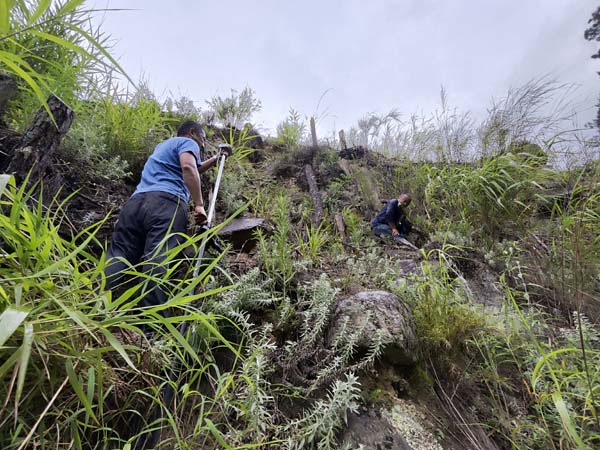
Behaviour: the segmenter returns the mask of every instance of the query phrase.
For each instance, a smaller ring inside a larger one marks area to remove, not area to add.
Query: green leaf
[[[14,0],[0,0],[0,34],[3,35],[8,34],[10,30],[10,18],[11,14],[10,11],[14,4]]]
[[[21,347],[19,347],[10,357],[6,359],[6,360],[0,367],[0,379],[2,379],[13,365],[14,364],[15,364],[18,359],[20,355]]]
[[[130,83],[134,86],[136,86],[135,82],[130,78],[124,70],[118,63],[101,44],[88,33],[86,31],[75,25],[68,22],[64,24],[84,37],[112,63],[116,67],[119,72],[125,76]]]
[[[4,174],[0,174],[0,195],[1,197],[3,193],[6,188],[6,186],[10,184],[10,185],[14,186],[14,178],[12,175]]]
[[[577,431],[572,421],[571,415],[562,396],[559,391],[552,394],[552,399],[561,418],[564,427],[572,439],[577,445],[578,448],[582,450],[588,450],[589,448],[582,440]]]
[[[22,309],[18,309],[13,307],[8,307],[0,316],[0,348],[7,341],[18,328],[25,319],[30,312]]]
[[[84,0],[71,0],[66,3],[58,10],[57,15],[64,15],[69,13],[73,11],[82,4],[83,4]]]
[[[97,57],[93,55],[80,46],[76,45],[69,41],[52,34],[36,30],[31,30],[30,33],[57,44],[76,53],[83,55],[88,58],[106,66],[108,65]]]
[[[87,401],[90,405],[92,404],[94,399],[95,385],[95,370],[92,366],[88,370],[87,396]],[[86,416],[86,422],[88,422],[90,416]]]
[[[16,55],[4,51],[0,51],[0,63],[4,63],[13,73],[25,81],[26,83],[32,90],[52,120],[56,125],[54,117],[46,101],[44,93],[42,92],[40,83],[33,79],[33,76],[37,77],[38,75],[24,60]],[[29,70],[25,70],[21,67],[24,67]]]
[[[133,363],[127,354],[121,343],[119,342],[109,330],[105,329],[99,329],[105,337],[113,348],[115,350],[120,354],[128,365],[129,365],[136,373],[140,371],[135,367]]]
[[[89,242],[94,239],[94,235],[90,235],[77,247],[70,253],[64,257],[50,265],[34,275],[34,277],[41,277],[51,273],[55,271],[60,268],[67,262],[72,259],[86,248],[88,247]]]
[[[77,395],[86,410],[86,414],[94,418],[95,421],[98,422],[96,417],[93,411],[92,406],[84,392],[83,387],[77,375],[74,370],[72,362],[72,358],[68,358],[65,363],[67,373],[71,386]]]
[[[565,353],[569,353],[573,352],[578,353],[581,351],[577,348],[573,347],[563,348],[551,352],[544,355],[538,362],[535,367],[531,376],[531,380],[532,386],[535,391],[536,385],[543,367],[548,364],[550,359],[560,354]]]
[[[52,0],[40,0],[35,11],[29,16],[28,21],[28,25],[31,25],[35,23],[49,8]]]
[[[206,426],[210,432],[220,445],[224,447],[227,450],[234,450],[224,439],[223,435],[219,431],[211,420],[207,418],[205,418],[205,422]]]
[[[15,404],[18,405],[23,389],[29,360],[30,356],[33,339],[33,325],[30,323],[24,323],[24,337],[20,352],[18,376],[17,381],[17,385],[15,397]]]

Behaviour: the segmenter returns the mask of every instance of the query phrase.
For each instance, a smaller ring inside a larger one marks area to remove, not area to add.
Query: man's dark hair
[[[197,122],[193,121],[186,121],[181,124],[177,131],[177,137],[187,136],[193,129],[197,134],[201,135],[205,135],[205,131],[201,124]]]

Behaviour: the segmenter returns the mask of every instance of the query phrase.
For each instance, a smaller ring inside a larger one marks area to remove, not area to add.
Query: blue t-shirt
[[[187,203],[190,197],[190,193],[183,179],[183,174],[179,158],[182,153],[189,152],[193,154],[196,159],[197,165],[201,166],[201,158],[199,146],[193,139],[185,137],[173,137],[158,144],[151,155],[146,162],[142,171],[141,180],[136,189],[133,195],[145,192],[154,192],[159,191],[175,195]]]

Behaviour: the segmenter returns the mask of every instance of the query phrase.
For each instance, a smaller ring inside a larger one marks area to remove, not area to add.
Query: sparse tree
[[[600,5],[592,14],[591,18],[588,20],[589,28],[586,29],[584,33],[584,38],[587,40],[600,42]],[[598,109],[595,124],[596,128],[600,128],[600,99],[597,105]],[[590,57],[594,58],[600,58],[600,48],[598,48],[596,52]]]
[[[589,28],[586,29],[584,33],[584,38],[587,40],[600,42],[600,6],[592,13],[592,17],[588,20]],[[600,58],[600,47],[592,56],[592,58]]]
[[[232,89],[230,97],[215,96],[207,101],[210,110],[214,115],[215,119],[224,126],[229,127],[234,127],[240,129],[244,128],[244,123],[249,121],[254,113],[260,111],[261,107],[261,102],[255,96],[254,90],[246,86],[239,94],[236,90]]]

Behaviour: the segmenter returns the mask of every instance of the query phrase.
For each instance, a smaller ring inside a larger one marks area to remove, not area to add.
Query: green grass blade
[[[31,73],[37,75],[24,60],[15,55],[4,51],[0,51],[0,63],[3,63],[11,69],[13,73],[25,81],[27,85],[31,88],[34,93],[47,112],[53,122],[55,122],[54,118],[48,105],[40,84],[34,80],[32,76],[21,67],[29,67]]]
[[[86,410],[86,414],[94,418],[97,423],[97,419],[93,411],[91,403],[88,400],[88,398],[84,392],[83,387],[74,369],[71,358],[69,358],[65,361],[65,365],[70,384],[73,389]]]
[[[84,56],[101,64],[106,66],[107,64],[97,57],[93,55],[81,47],[69,41],[52,34],[47,33],[40,31],[34,30],[29,31],[35,35],[55,43],[76,53],[78,53]]]
[[[77,247],[70,253],[65,256],[34,275],[35,277],[39,277],[47,275],[55,271],[63,266],[67,261],[74,259],[76,255],[83,251],[95,237],[94,235],[90,235]]]
[[[24,334],[23,343],[21,347],[19,362],[19,368],[17,380],[17,385],[15,397],[15,404],[18,405],[22,394],[27,370],[30,357],[33,338],[33,325],[29,323],[24,323]]]
[[[12,175],[4,174],[0,174],[0,195],[1,197],[4,192],[4,191],[8,185],[10,185],[14,186],[14,178]]]
[[[580,450],[589,450],[589,447],[585,445],[578,433],[572,421],[570,413],[562,396],[560,392],[554,392],[552,395],[552,399],[561,418],[562,423],[569,435],[576,444]]]
[[[135,82],[130,78],[124,70],[119,64],[114,57],[112,57],[108,51],[91,35],[81,28],[73,24],[68,23],[64,24],[82,36],[86,39],[109,60],[120,73],[122,73],[133,86],[136,86]]]
[[[130,367],[137,373],[139,371],[135,366],[127,354],[123,346],[114,336],[109,330],[105,329],[101,329],[102,334],[104,335],[110,344],[121,356]]]
[[[85,0],[70,0],[62,6],[57,12],[58,17],[59,16],[67,14],[73,11],[77,8],[84,3]]]
[[[32,25],[33,24],[46,12],[47,12],[51,4],[51,0],[40,0],[35,11],[27,18],[28,25]]]
[[[12,307],[8,307],[0,316],[0,348],[7,341],[18,328],[25,319],[29,313],[29,311]]]
[[[533,388],[535,389],[538,380],[542,369],[549,361],[552,358],[560,354],[573,352],[577,353],[581,351],[573,346],[568,348],[562,348],[543,355],[536,365],[532,373],[531,378],[531,383]]]
[[[207,418],[205,418],[205,422],[206,426],[212,435],[217,441],[221,446],[227,450],[234,450],[224,439],[223,435],[219,431],[211,420]]]
[[[21,347],[19,347],[10,357],[6,359],[6,360],[0,367],[0,379],[1,379],[5,376],[12,366],[16,363],[20,356]]]
[[[0,0],[0,34],[4,35],[9,33],[10,29],[10,17],[11,15],[10,10],[14,4],[14,0]]]

